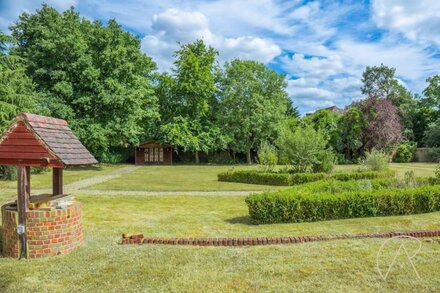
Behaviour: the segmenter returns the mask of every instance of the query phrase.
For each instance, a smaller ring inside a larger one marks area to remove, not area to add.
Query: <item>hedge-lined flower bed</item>
[[[308,222],[349,218],[417,214],[431,212],[440,210],[440,185],[411,188],[397,189],[361,190],[337,193],[312,193],[306,190],[299,190],[293,189],[276,192],[250,195],[246,199],[252,221],[254,224],[276,223],[297,222]]]
[[[391,178],[395,176],[395,172],[391,170],[387,170],[383,171],[368,171],[345,173],[336,173],[332,174],[322,173],[296,173],[292,174],[286,173],[267,173],[256,171],[229,171],[218,174],[218,181],[235,182],[253,184],[267,185],[284,186],[288,186],[295,185],[327,179],[334,179],[343,181],[365,179],[387,178]]]

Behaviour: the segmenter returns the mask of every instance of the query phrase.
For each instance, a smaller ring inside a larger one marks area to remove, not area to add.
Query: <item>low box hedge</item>
[[[395,177],[395,173],[396,174],[394,170],[385,170],[381,171],[361,171],[346,173],[335,173],[331,175],[331,178],[338,180],[344,181],[353,180],[368,179],[387,178],[391,178]]]
[[[267,185],[284,186],[290,186],[332,178],[338,180],[344,181],[366,179],[387,178],[391,178],[395,176],[395,172],[391,170],[379,171],[368,171],[345,173],[336,173],[332,174],[322,173],[292,173],[294,174],[286,173],[266,173],[253,170],[248,170],[244,171],[229,171],[218,174],[218,181],[235,182],[253,184]]]
[[[431,212],[440,210],[440,185],[411,188],[397,189],[361,190],[338,193],[312,193],[306,190],[299,190],[292,189],[276,192],[270,192],[259,194],[254,194],[247,197],[246,200],[252,222],[256,224],[298,222],[308,222],[339,219],[364,217],[385,216],[414,214]]]
[[[233,182],[245,183],[252,184],[269,185],[282,186],[286,186],[290,185],[289,180],[291,174],[283,173],[266,173],[254,171],[229,171],[222,173],[218,174],[218,181]]]

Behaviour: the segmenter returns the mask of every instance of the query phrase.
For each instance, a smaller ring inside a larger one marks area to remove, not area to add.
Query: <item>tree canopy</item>
[[[230,148],[238,152],[245,152],[247,155],[247,162],[251,164],[251,150],[265,141],[270,142],[277,138],[286,115],[288,103],[288,96],[285,90],[286,84],[283,76],[268,68],[264,64],[254,61],[235,59],[225,64],[223,77],[221,81],[221,118],[222,124],[226,132],[231,138]]]
[[[12,49],[12,53],[25,60],[28,75],[36,85],[37,91],[42,94],[41,104],[47,114],[68,120],[74,131],[89,149],[102,161],[120,160],[119,150],[138,143],[142,137],[148,135],[149,128],[159,116],[158,107],[151,80],[155,69],[155,64],[152,59],[140,51],[140,40],[124,30],[114,20],[110,20],[106,26],[97,21],[92,22],[81,17],[73,8],[61,13],[45,4],[33,14],[23,13],[12,27],[12,33],[18,44]]]

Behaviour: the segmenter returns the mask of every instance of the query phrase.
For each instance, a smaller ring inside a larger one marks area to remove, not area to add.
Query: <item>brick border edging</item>
[[[280,244],[288,244],[323,241],[331,240],[350,239],[379,238],[389,238],[397,236],[408,236],[417,238],[430,237],[440,237],[440,230],[413,230],[415,231],[392,232],[369,233],[351,234],[326,235],[310,236],[280,237],[233,238],[170,238],[150,237],[144,238],[143,233],[135,234],[123,234],[121,244],[151,244],[174,245],[207,246],[254,246]]]

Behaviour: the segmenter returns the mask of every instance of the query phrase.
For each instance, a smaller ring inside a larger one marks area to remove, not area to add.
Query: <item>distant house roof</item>
[[[330,111],[334,113],[339,114],[341,115],[345,113],[345,110],[338,107],[334,105],[335,106],[332,106],[316,110],[315,112],[307,113],[306,116],[309,116],[314,114],[319,111],[326,110]]]
[[[25,113],[17,115],[13,124],[0,140],[0,165],[19,165],[40,166],[63,167],[71,165],[84,165],[97,163],[97,161],[76,137],[68,126],[65,120]]]

